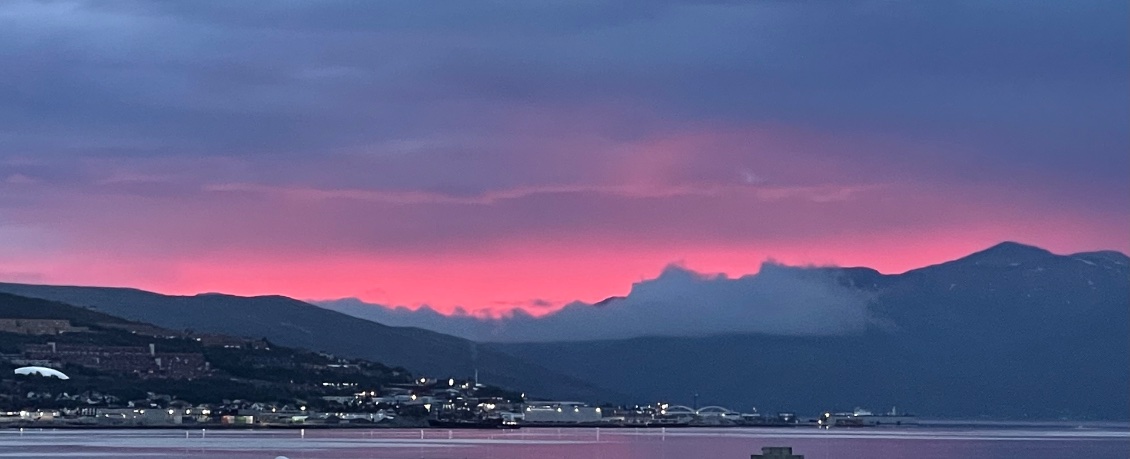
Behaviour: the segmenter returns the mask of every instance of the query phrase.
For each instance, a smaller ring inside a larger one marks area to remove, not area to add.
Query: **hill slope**
[[[306,404],[316,408],[333,407],[322,396],[350,395],[357,390],[352,387],[324,386],[323,381],[351,382],[369,390],[381,389],[385,384],[406,384],[414,379],[412,375],[374,362],[351,360],[344,366],[340,360],[316,353],[285,348],[260,341],[247,341],[214,335],[204,337],[192,336],[53,301],[0,293],[0,318],[7,322],[0,336],[0,409],[13,411],[30,409],[123,406],[132,401],[141,401],[145,406],[160,399],[159,394],[194,404],[222,404],[224,400],[240,399],[293,405]],[[44,361],[71,377],[66,380],[15,375],[12,370],[29,364],[28,360]],[[70,322],[67,329],[22,328],[13,324],[28,323],[31,319]]]
[[[416,373],[444,377],[469,377],[478,369],[481,381],[500,386],[520,389],[537,396],[601,400],[614,396],[589,384],[501,352],[482,348],[474,342],[417,328],[391,327],[330,311],[296,300],[279,296],[245,297],[212,294],[191,296],[168,296],[134,289],[91,287],[52,286],[0,283],[0,292],[45,299],[92,308],[103,313],[176,330],[190,329],[195,331],[265,339],[283,346],[327,352],[346,357],[362,358],[408,369]]]
[[[129,323],[124,319],[84,308],[77,307],[64,303],[20,296],[7,293],[0,293],[0,318],[23,319],[59,319],[70,320],[73,325],[82,326],[97,324],[114,324]]]

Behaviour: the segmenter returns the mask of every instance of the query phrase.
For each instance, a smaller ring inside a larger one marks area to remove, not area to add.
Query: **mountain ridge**
[[[1045,419],[1130,419],[1130,329],[1130,266],[1118,255],[1101,251],[1100,261],[1080,263],[1081,254],[1059,255],[1008,245],[998,249],[897,274],[878,274],[871,270],[844,269],[839,282],[871,288],[877,295],[868,310],[883,324],[852,335],[813,337],[754,334],[722,334],[692,337],[643,337],[595,342],[497,343],[495,348],[552,363],[559,368],[599,375],[592,381],[610,388],[635,387],[643,397],[689,403],[689,394],[702,393],[705,401],[741,406],[765,406],[802,411],[897,405],[928,416]],[[619,370],[615,362],[637,362],[631,372]],[[633,378],[632,373],[665,375],[657,380]]]
[[[90,308],[115,316],[177,330],[185,329],[253,338],[266,338],[281,345],[367,359],[430,375],[468,377],[478,371],[483,379],[500,386],[517,388],[554,397],[596,399],[613,398],[616,394],[510,355],[479,348],[478,344],[468,340],[413,327],[392,327],[328,310],[288,297],[273,295],[246,297],[227,295],[168,296],[136,289],[58,286],[0,283],[0,292],[50,300]]]

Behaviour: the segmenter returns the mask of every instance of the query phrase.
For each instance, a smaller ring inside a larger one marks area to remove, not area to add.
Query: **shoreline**
[[[68,423],[51,424],[31,423],[14,423],[0,426],[0,432],[67,430],[145,430],[198,431],[217,430],[221,431],[288,430],[424,430],[434,431],[550,429],[598,429],[619,430],[632,429],[663,430],[670,428],[678,430],[691,429],[746,429],[797,430],[820,429],[818,425],[806,423],[791,425],[680,425],[658,426],[610,424],[605,425],[583,424],[530,424],[514,427],[493,429],[471,426],[429,426],[425,423],[396,425],[380,424],[265,424],[243,425],[207,424],[184,425],[107,425]],[[1130,421],[1086,421],[1082,422],[1060,421],[980,421],[958,420],[929,420],[911,425],[899,425],[838,427],[831,430],[902,430],[947,428],[960,429],[990,429],[994,428],[1017,429],[1130,429]]]

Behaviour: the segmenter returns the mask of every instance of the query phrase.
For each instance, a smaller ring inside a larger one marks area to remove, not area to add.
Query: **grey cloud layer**
[[[353,299],[318,302],[324,307],[389,325],[419,327],[480,341],[518,342],[617,339],[645,336],[697,336],[734,333],[761,333],[779,335],[837,335],[860,332],[873,323],[868,311],[870,294],[841,285],[828,271],[799,269],[766,263],[758,274],[733,279],[722,276],[707,276],[676,266],[670,266],[657,278],[635,284],[627,296],[595,305],[576,303],[542,317],[534,317],[518,309],[507,317],[492,319],[461,314],[446,316],[426,307],[415,311],[369,304]]]
[[[367,163],[372,173],[345,179],[354,187],[405,189],[429,180],[428,173],[409,168],[408,181],[349,155],[360,151],[387,155],[400,142],[437,142],[448,146],[414,150],[411,161],[434,164],[431,174],[466,166],[450,158],[469,158],[483,173],[424,186],[455,190],[506,187],[518,173],[490,173],[505,166],[536,174],[538,161],[513,160],[562,155],[545,146],[577,135],[569,128],[539,133],[538,142],[482,140],[516,135],[507,127],[532,106],[551,115],[623,108],[598,126],[583,126],[589,135],[625,139],[689,124],[772,123],[854,135],[879,134],[960,148],[854,152],[853,160],[893,173],[948,179],[982,173],[1031,188],[1050,185],[1070,193],[1077,188],[1125,187],[1128,112],[1126,2],[726,2],[498,2],[487,5],[464,2],[13,2],[0,4],[0,57],[7,63],[0,75],[1,156],[56,157],[58,169],[75,157],[205,155],[244,157],[257,170],[247,178],[270,185],[334,186],[334,181],[274,166],[280,161],[347,172]]]
[[[59,235],[60,250],[117,252],[137,244],[152,260],[169,250],[191,254],[286,247],[300,253],[411,254],[484,250],[531,238],[562,241],[615,233],[614,244],[667,245],[690,241],[741,241],[767,245],[788,237],[838,237],[978,222],[993,214],[1010,221],[1036,221],[1052,210],[1069,209],[1082,226],[1125,229],[1129,203],[1130,47],[1127,2],[907,1],[587,1],[513,2],[38,1],[0,1],[0,225]],[[782,190],[810,190],[822,206],[762,198]],[[853,204],[830,205],[846,191],[866,189]],[[314,202],[287,199],[297,190],[328,198]],[[710,196],[677,190],[739,190]]]

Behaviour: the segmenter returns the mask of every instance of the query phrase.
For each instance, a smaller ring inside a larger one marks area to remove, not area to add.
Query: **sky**
[[[535,315],[624,293],[673,264],[692,272],[740,277],[757,272],[763,264],[867,266],[890,274],[955,258],[1009,239],[1064,253],[1099,249],[1130,250],[1130,42],[1126,1],[573,1],[524,2],[10,1],[0,7],[0,281],[135,287],[165,293],[281,294],[306,299],[356,298],[369,303],[488,314],[519,308]]]

